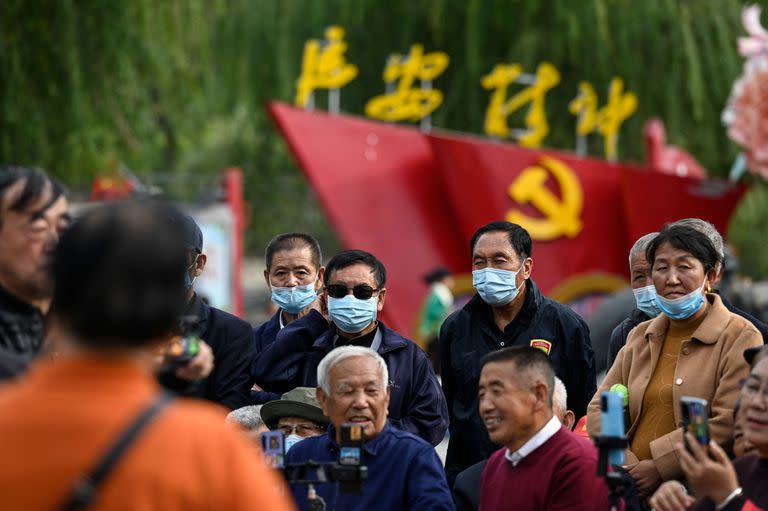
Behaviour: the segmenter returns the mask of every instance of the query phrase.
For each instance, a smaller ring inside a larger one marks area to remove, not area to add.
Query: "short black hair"
[[[50,180],[46,173],[40,169],[32,167],[22,166],[5,166],[0,169],[0,203],[5,199],[5,195],[8,189],[20,181],[24,181],[24,186],[20,195],[14,202],[8,205],[8,210],[20,212],[24,210],[41,199],[50,185]],[[43,211],[53,203],[50,200],[42,209]],[[2,221],[2,216],[0,216],[0,225]]]
[[[511,246],[520,258],[524,260],[532,256],[532,240],[527,230],[517,224],[505,221],[493,221],[479,228],[473,235],[470,242],[470,255],[474,255],[474,249],[480,237],[484,234],[492,232],[506,232]]]
[[[308,247],[311,253],[312,261],[316,268],[319,269],[322,262],[322,254],[319,242],[311,235],[304,233],[293,232],[276,235],[267,245],[265,253],[266,268],[268,272],[272,265],[274,254],[280,251]]]
[[[95,207],[84,214],[63,234],[54,252],[52,270],[54,285],[52,313],[81,345],[98,351],[124,347],[139,347],[170,333],[177,325],[185,304],[183,271],[185,256],[182,234],[166,220],[175,213],[169,205],[151,201],[127,201]]]
[[[536,372],[543,377],[548,386],[549,394],[549,406],[552,407],[555,383],[555,370],[553,365],[548,356],[540,349],[527,346],[513,346],[493,351],[485,355],[481,360],[481,368],[490,363],[499,362],[514,362],[516,370],[515,373],[520,377],[528,370]]]
[[[705,274],[707,274],[714,268],[717,263],[721,263],[722,259],[708,236],[700,231],[684,225],[679,225],[671,224],[663,229],[651,242],[648,246],[646,253],[646,258],[652,269],[657,251],[662,244],[668,243],[674,248],[688,252],[701,262],[704,268]]]
[[[339,253],[332,258],[326,266],[324,277],[324,285],[328,285],[331,277],[335,271],[360,263],[367,265],[371,268],[377,288],[382,289],[386,282],[386,270],[383,264],[374,256],[366,251],[358,250],[347,250]]]

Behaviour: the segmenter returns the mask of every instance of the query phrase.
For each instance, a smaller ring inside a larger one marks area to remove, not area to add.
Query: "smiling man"
[[[378,319],[378,314],[383,310],[386,296],[386,268],[374,255],[360,250],[350,250],[339,253],[328,262],[324,275],[324,290],[319,299],[320,309],[327,313],[327,317],[314,309],[291,323],[279,332],[275,341],[258,356],[254,365],[253,378],[263,389],[272,392],[286,392],[296,387],[313,387],[317,385],[318,364],[325,355],[342,346],[351,345],[369,348],[381,355],[388,367],[390,394],[388,411],[390,420],[395,426],[419,436],[433,445],[440,443],[448,426],[448,412],[442,391],[426,354],[414,343],[388,327]]]
[[[325,502],[328,508],[343,511],[363,510],[392,511],[424,510],[437,511],[455,509],[440,460],[431,445],[414,435],[389,425],[387,420],[390,391],[387,365],[382,357],[368,347],[344,346],[331,351],[320,363],[317,370],[317,397],[324,414],[329,417],[332,425],[325,435],[308,438],[294,445],[286,457],[287,463],[305,463],[310,460],[323,463],[334,462],[339,459],[340,426],[345,423],[358,424],[363,428],[364,444],[361,464],[367,467],[367,476],[360,494],[340,493],[337,483],[322,483],[317,485],[317,493]],[[307,499],[307,486],[292,485],[295,500],[302,510],[312,509]]]
[[[529,347],[512,347],[493,352],[485,356],[479,384],[480,415],[492,441],[504,447],[490,457],[481,477],[480,511],[489,511],[508,508],[510,502],[514,502],[517,510],[567,509],[575,511],[608,509],[608,493],[606,483],[596,475],[597,450],[565,428],[553,411],[553,396],[555,384],[554,368],[546,355],[540,350]]]

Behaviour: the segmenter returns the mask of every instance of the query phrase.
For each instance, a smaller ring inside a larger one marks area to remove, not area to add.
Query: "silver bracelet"
[[[724,508],[734,500],[742,495],[743,491],[742,487],[738,487],[730,493],[726,498],[715,507],[716,511],[720,511]]]

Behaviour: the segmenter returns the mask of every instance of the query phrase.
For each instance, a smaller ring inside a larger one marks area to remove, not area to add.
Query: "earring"
[[[712,289],[710,284],[707,284],[706,292],[708,293],[712,293]]]

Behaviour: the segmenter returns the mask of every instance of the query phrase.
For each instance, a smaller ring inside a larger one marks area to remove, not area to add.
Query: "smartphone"
[[[709,435],[708,420],[709,416],[708,409],[708,402],[703,399],[687,396],[681,396],[680,401],[682,422],[684,432],[690,432],[700,444],[705,446],[709,444],[710,439]]]
[[[282,431],[268,431],[261,433],[260,438],[263,453],[267,456],[273,468],[283,469],[285,466],[285,449],[284,436]]]
[[[362,464],[363,432],[363,428],[359,425],[346,423],[341,425],[340,432],[341,441],[340,443],[339,464],[344,465],[356,465],[358,466]]]
[[[175,336],[167,350],[165,357],[168,363],[175,367],[182,367],[189,363],[200,351],[200,339],[196,336],[191,335],[189,336]]]
[[[617,392],[604,391],[601,395],[601,437],[612,438],[623,438],[625,433],[623,399],[623,395]],[[624,449],[618,448],[610,448],[608,456],[608,462],[613,465],[623,465],[625,461],[625,456]]]

